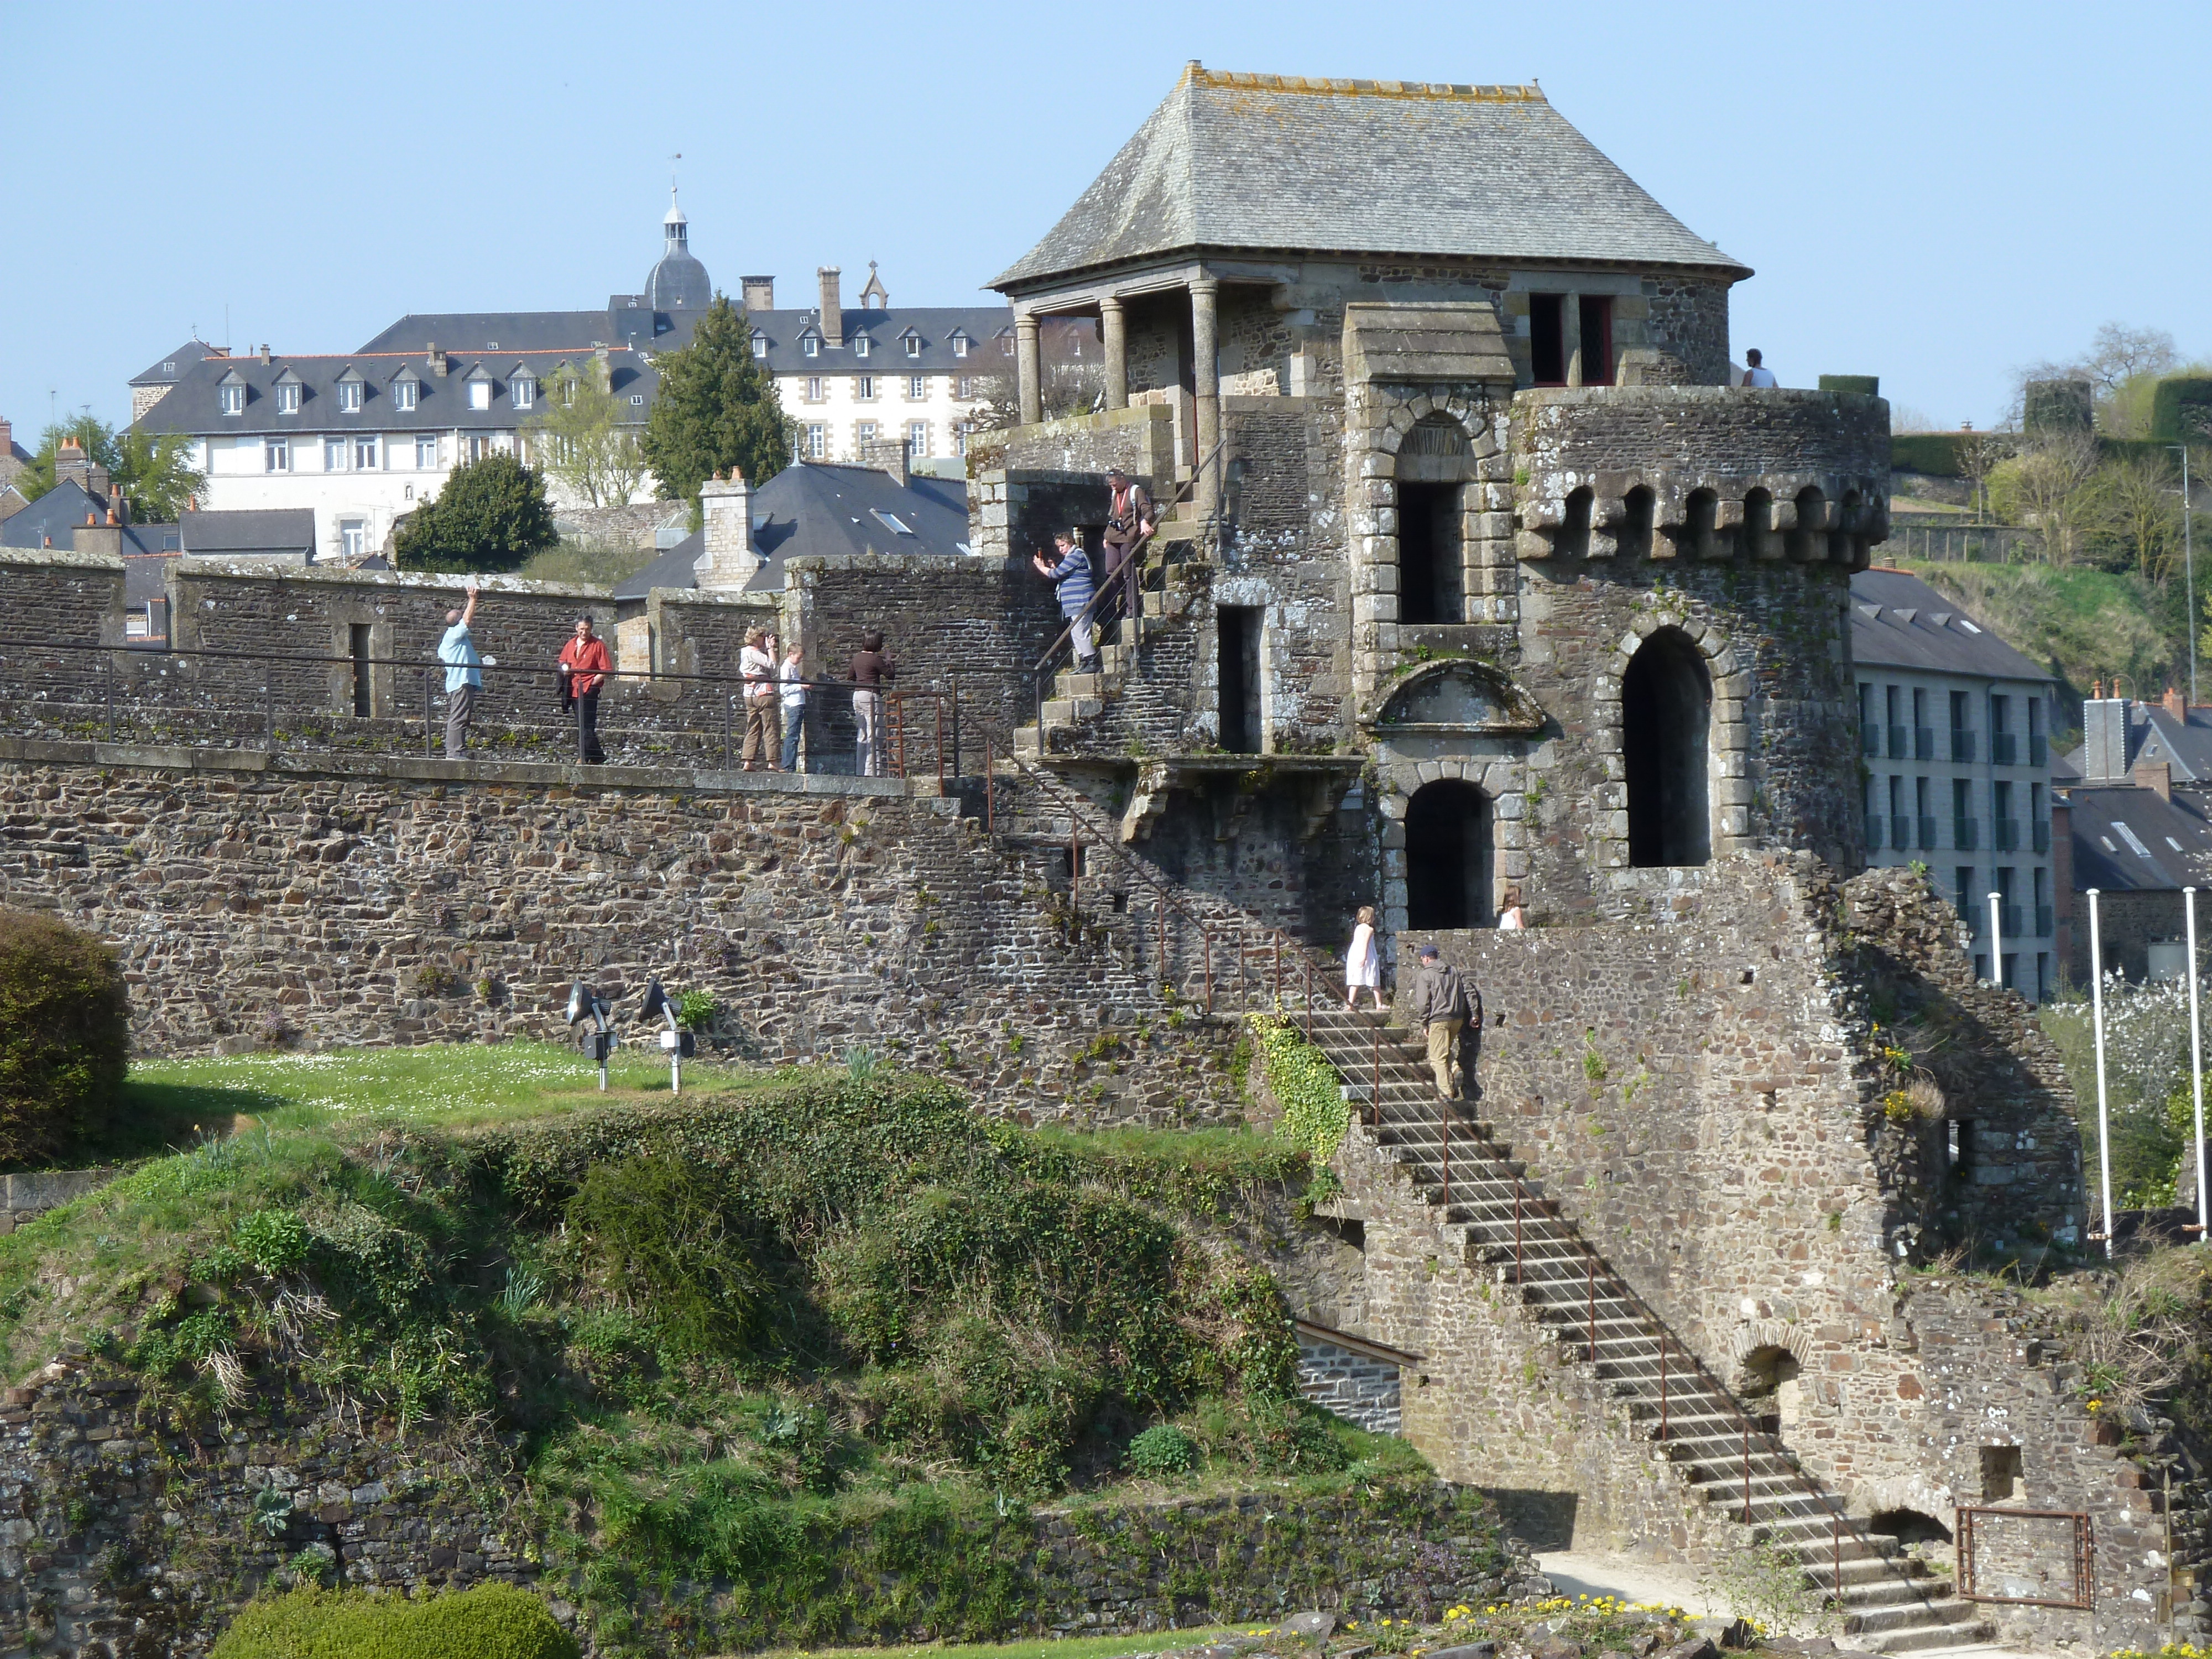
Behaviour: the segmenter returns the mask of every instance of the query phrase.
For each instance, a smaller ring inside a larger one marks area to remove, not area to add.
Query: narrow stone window
[[[1459,779],[1444,779],[1425,785],[1410,799],[1405,823],[1408,927],[1416,929],[1457,930],[1492,925],[1493,844],[1491,804],[1478,788]]]
[[[1401,621],[1413,624],[1455,623],[1462,620],[1459,603],[1459,489],[1455,486],[1402,483],[1399,486],[1399,544]]]
[[[2017,1445],[1983,1446],[1980,1450],[1982,1501],[1986,1504],[2008,1502],[2023,1496],[2022,1449]]]
[[[1581,383],[1586,386],[1606,386],[1613,384],[1612,297],[1605,295],[1584,295],[1578,296],[1580,334]]]
[[[374,713],[372,668],[373,647],[373,627],[369,624],[356,623],[349,626],[349,641],[352,675],[352,708],[356,717],[370,717]]]
[[[1216,611],[1220,743],[1223,749],[1232,753],[1259,753],[1262,747],[1262,720],[1261,698],[1260,644],[1264,612],[1258,607],[1218,606]]]
[[[1622,684],[1623,754],[1626,775],[1630,863],[1640,867],[1703,866],[1711,857],[1710,795],[1707,779],[1711,685],[1701,654],[1678,629],[1664,629],[1651,634],[1632,659]]]
[[[1529,312],[1532,381],[1538,386],[1563,386],[1567,382],[1564,319],[1565,295],[1558,294],[1530,294]]]

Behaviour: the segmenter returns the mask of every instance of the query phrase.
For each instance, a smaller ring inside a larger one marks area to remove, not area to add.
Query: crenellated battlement
[[[1537,388],[1518,392],[1511,404],[1517,558],[1527,561],[1558,558],[1755,559],[1866,568],[1870,548],[1887,534],[1888,407],[1879,397],[1820,392],[1684,386]]]

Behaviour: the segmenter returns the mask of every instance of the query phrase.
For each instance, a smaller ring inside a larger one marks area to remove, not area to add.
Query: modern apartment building
[[[1859,705],[1863,832],[1869,863],[1885,866],[1922,865],[1972,930],[1976,970],[2039,1001],[2050,994],[2060,973],[2051,842],[2051,774],[2049,738],[2053,678],[1926,582],[1904,572],[1875,568],[1851,578],[1851,640]],[[1989,894],[1999,895],[1994,951]]]

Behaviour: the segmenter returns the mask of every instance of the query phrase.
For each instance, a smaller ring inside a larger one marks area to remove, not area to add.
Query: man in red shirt
[[[593,617],[587,612],[576,619],[574,637],[565,644],[558,657],[563,711],[573,704],[576,710],[581,763],[592,765],[604,764],[605,757],[597,731],[597,704],[605,678],[611,670],[611,660],[605,641],[595,635]]]

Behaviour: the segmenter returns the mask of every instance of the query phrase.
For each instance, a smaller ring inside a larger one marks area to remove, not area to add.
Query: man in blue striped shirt
[[[1067,617],[1079,672],[1096,673],[1101,667],[1093,641],[1092,619],[1088,611],[1096,592],[1090,560],[1078,537],[1072,532],[1056,532],[1054,541],[1060,562],[1049,564],[1042,552],[1033,555],[1033,563],[1039,574],[1055,582],[1057,600],[1064,616]]]

